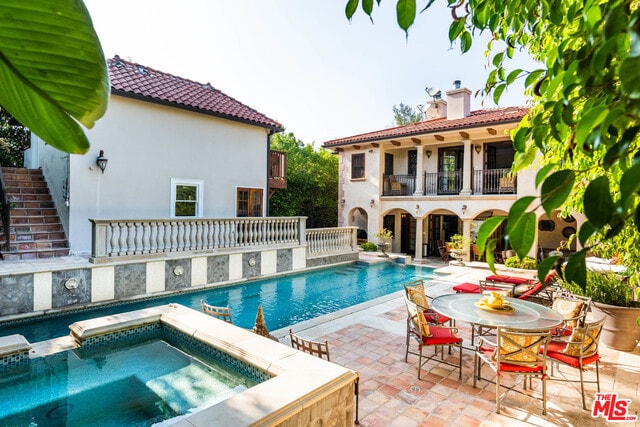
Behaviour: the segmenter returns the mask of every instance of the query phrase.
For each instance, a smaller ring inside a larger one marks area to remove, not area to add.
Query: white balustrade
[[[316,256],[327,254],[353,252],[357,251],[357,227],[324,228],[305,230],[306,217],[261,217],[257,218],[188,219],[129,219],[105,220],[91,219],[93,233],[92,258],[95,262],[109,258],[207,250],[264,248],[268,247],[307,246],[307,255]]]

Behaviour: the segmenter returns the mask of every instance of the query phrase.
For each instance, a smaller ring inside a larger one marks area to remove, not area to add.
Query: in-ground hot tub
[[[74,352],[93,362],[87,366],[95,370],[117,362],[103,358],[103,349],[133,338],[145,344],[138,351],[140,357],[160,356],[167,344],[177,347],[176,351],[193,354],[198,358],[217,359],[243,375],[223,385],[211,385],[206,376],[212,365],[193,366],[172,352],[165,363],[160,361],[148,369],[163,371],[154,376],[135,372],[128,362],[109,374],[105,371],[103,384],[96,383],[86,387],[86,396],[99,395],[89,404],[110,406],[116,412],[117,405],[110,399],[100,398],[114,392],[96,393],[97,390],[117,390],[131,395],[130,401],[140,400],[149,402],[151,423],[180,414],[174,411],[175,406],[198,405],[206,400],[181,398],[179,404],[174,400],[164,398],[164,394],[190,395],[194,391],[188,387],[189,377],[200,382],[196,389],[223,387],[222,395],[209,397],[208,406],[186,409],[187,414],[164,421],[165,425],[181,422],[185,425],[209,425],[213,422],[220,425],[299,425],[321,423],[353,425],[354,386],[357,376],[355,372],[309,355],[183,306],[172,304],[153,308],[78,322],[71,325],[71,335],[79,346]],[[72,401],[60,398],[44,408],[47,416],[65,417],[68,411],[78,411],[68,404]],[[173,364],[179,370],[188,370],[187,379],[171,379],[178,391],[165,390],[169,366]],[[23,366],[12,366],[8,372],[18,372]],[[129,350],[135,354],[138,343]],[[10,356],[5,358],[15,364],[15,359]],[[224,378],[235,375],[223,373]]]

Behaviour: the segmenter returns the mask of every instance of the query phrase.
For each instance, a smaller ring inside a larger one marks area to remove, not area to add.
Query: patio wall
[[[206,251],[186,251],[169,254],[159,259],[158,255],[114,258],[97,263],[88,262],[79,264],[49,263],[57,267],[0,275],[0,321],[12,318],[128,300],[154,295],[160,295],[225,285],[241,281],[289,273],[309,268],[356,261],[358,257],[357,246],[351,244],[355,239],[356,227],[338,228],[336,233],[326,233],[333,240],[326,244],[326,250],[318,249],[318,236],[313,237],[316,249],[310,254],[305,240],[281,244],[277,247],[247,246]],[[340,246],[335,244],[336,234],[345,244]]]

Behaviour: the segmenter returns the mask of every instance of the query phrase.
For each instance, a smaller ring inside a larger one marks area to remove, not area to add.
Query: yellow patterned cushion
[[[562,315],[566,321],[567,319],[566,326],[573,328],[577,326],[577,322],[576,318],[580,315],[584,305],[584,301],[579,301],[569,300],[561,298],[558,298],[553,301],[552,309],[556,311]]]
[[[427,323],[423,313],[420,309],[414,317],[414,321],[415,323],[418,327],[422,336],[425,337],[431,336],[431,335],[428,323]]]
[[[541,338],[538,336],[526,336],[503,333],[501,336],[501,340],[496,351],[499,351],[501,362],[520,364],[533,363],[537,363],[539,359],[537,356],[542,340],[536,347],[535,342]],[[492,359],[497,360],[497,354],[495,352]],[[528,348],[528,351],[523,351],[523,348]]]
[[[411,301],[424,308],[428,308],[428,304],[427,299],[424,293],[419,290],[414,288],[414,289],[409,288],[408,290],[409,298]]]
[[[585,328],[577,328],[572,331],[572,334],[569,340],[570,341],[564,349],[558,352],[566,355],[579,357],[582,348],[583,350],[584,348],[583,357],[587,357],[592,355],[597,351],[597,347],[592,336],[589,334],[585,334]],[[600,330],[596,330],[592,329],[590,333],[596,335],[600,333]],[[581,343],[584,338],[584,344]]]

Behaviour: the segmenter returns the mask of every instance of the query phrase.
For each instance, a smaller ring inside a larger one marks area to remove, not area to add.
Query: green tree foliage
[[[308,217],[306,226],[310,228],[333,227],[337,226],[338,178],[338,158],[331,153],[325,150],[316,151],[311,144],[304,145],[302,141],[298,140],[293,133],[279,133],[272,136],[271,141],[271,149],[283,151],[287,153],[287,189],[276,190],[270,200],[269,214],[273,216],[289,216],[302,215]]]
[[[23,167],[23,154],[25,149],[29,148],[30,142],[30,134],[29,130],[16,121],[8,112],[0,107],[0,165],[11,167]]]
[[[82,0],[52,0],[46,1],[0,0],[2,15],[0,22],[0,103],[9,113],[50,145],[71,153],[83,153],[88,150],[89,142],[80,125],[91,128],[106,110],[110,88],[105,58],[88,12]]]
[[[576,237],[584,248],[568,258],[565,271],[568,280],[586,286],[586,268],[585,257],[590,250],[608,256],[616,254],[633,271],[632,280],[638,281],[640,273],[640,137],[640,3],[634,0],[527,0],[515,2],[508,0],[446,0],[452,16],[448,37],[464,52],[470,49],[474,34],[489,32],[492,36],[487,46],[489,69],[484,93],[498,101],[506,88],[518,79],[523,79],[533,102],[531,111],[512,135],[516,152],[513,170],[517,172],[533,164],[537,169],[536,182],[542,196],[522,198],[512,206],[506,221],[508,243],[522,258],[531,250],[536,225],[535,211],[541,208],[549,215],[556,209],[583,212],[588,220],[579,227]],[[493,266],[493,249],[496,243],[488,238],[505,219],[494,218],[484,223],[478,233],[479,249],[487,248],[487,261]],[[398,26],[407,31],[414,22],[418,6],[415,0],[396,0]],[[526,51],[541,65],[533,70],[509,69],[509,61],[517,50]],[[556,256],[542,261],[538,269],[539,277],[543,277],[556,261]],[[359,0],[348,0],[345,13],[350,20],[358,8]],[[372,1],[362,0],[364,14],[372,16]],[[423,12],[433,6],[436,0],[427,0],[420,7]]]
[[[419,111],[414,110],[412,107],[401,102],[399,105],[393,105],[394,122],[395,126],[402,126],[407,124],[419,122],[423,120],[423,113]]]

